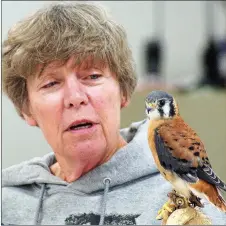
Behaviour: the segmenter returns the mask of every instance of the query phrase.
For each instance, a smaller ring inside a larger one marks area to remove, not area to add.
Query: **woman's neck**
[[[121,148],[127,144],[125,140],[124,140],[122,136],[120,136],[119,141],[117,147],[113,149],[108,151],[104,157],[98,162],[95,163],[92,161],[89,162],[87,159],[87,162],[75,161],[73,159],[73,163],[70,164],[70,162],[65,160],[65,158],[61,158],[56,155],[57,162],[50,166],[50,170],[52,174],[60,178],[65,181],[69,182],[69,183],[74,181],[81,177],[84,174],[96,167],[103,164],[111,159],[112,156]]]

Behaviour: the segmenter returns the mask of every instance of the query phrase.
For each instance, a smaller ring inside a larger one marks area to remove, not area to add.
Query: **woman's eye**
[[[57,84],[57,82],[55,81],[51,82],[50,82],[42,87],[43,88],[49,88]]]
[[[97,79],[103,75],[99,74],[91,74],[93,75],[89,75],[90,79],[94,80]]]

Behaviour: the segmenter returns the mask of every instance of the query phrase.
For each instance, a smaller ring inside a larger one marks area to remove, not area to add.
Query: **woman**
[[[125,141],[120,135],[118,131],[120,124],[120,109],[126,105],[135,87],[136,82],[131,53],[128,47],[123,29],[113,21],[109,20],[102,9],[94,5],[81,3],[76,5],[66,4],[58,4],[39,12],[20,23],[15,29],[11,31],[4,45],[7,50],[4,54],[5,72],[5,90],[16,106],[19,113],[29,125],[39,127],[50,145],[54,151],[59,164],[52,166],[51,170],[58,173],[60,177],[68,182],[72,182],[88,171],[107,160],[120,147],[125,145]],[[22,89],[26,86],[27,90]]]
[[[4,170],[3,175],[3,224],[112,224],[159,224],[155,219],[158,210],[166,200],[166,195],[170,187],[159,174],[154,163],[146,140],[147,132],[147,124],[145,120],[131,125],[131,127],[120,131],[120,110],[128,104],[137,82],[135,75],[133,60],[124,29],[109,17],[103,9],[95,4],[80,3],[57,3],[39,10],[35,14],[20,22],[10,30],[8,37],[3,46],[3,83],[5,92],[14,104],[20,116],[31,126],[36,126],[40,128],[53,152],[41,158],[36,158]],[[211,214],[220,222],[225,222],[225,218],[221,215],[207,206],[211,210]]]

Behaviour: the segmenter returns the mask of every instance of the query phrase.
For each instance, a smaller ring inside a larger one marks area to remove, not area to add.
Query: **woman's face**
[[[104,68],[100,68],[97,66],[90,68],[83,67],[83,63],[80,67],[75,67],[72,56],[65,64],[60,66],[54,62],[48,65],[43,71],[41,75],[29,80],[27,84],[30,106],[30,114],[24,114],[25,119],[29,125],[34,126],[38,125],[42,131],[47,141],[52,148],[58,158],[71,159],[78,159],[82,161],[90,160],[95,161],[101,160],[107,154],[117,148],[120,137],[119,133],[120,123],[120,109],[127,104],[125,97],[121,94],[118,82],[114,74],[110,71],[108,67]]]

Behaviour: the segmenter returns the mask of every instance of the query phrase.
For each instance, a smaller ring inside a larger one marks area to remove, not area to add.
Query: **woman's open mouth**
[[[92,133],[96,130],[98,123],[96,123],[90,120],[86,119],[81,119],[83,120],[77,120],[70,124],[68,127],[66,131],[69,132],[75,133],[78,134],[85,134]]]
[[[83,123],[75,125],[70,126],[69,129],[70,130],[78,130],[91,128],[93,125],[93,123],[86,122],[88,123]]]

